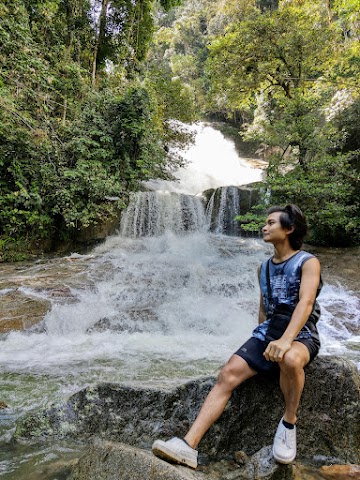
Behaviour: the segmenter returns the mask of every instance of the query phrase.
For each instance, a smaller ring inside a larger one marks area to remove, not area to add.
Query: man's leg
[[[275,436],[273,446],[273,456],[279,463],[288,464],[295,460],[297,447],[296,444],[296,427],[297,413],[304,385],[305,379],[304,368],[310,359],[310,354],[308,349],[304,344],[294,341],[290,350],[284,356],[283,360],[279,362],[280,372],[280,387],[284,396],[285,404],[285,412],[283,417],[280,421]]]
[[[195,421],[187,434],[184,438],[191,447],[195,449],[204,435],[211,426],[220,416],[224,410],[233,390],[246,380],[258,373],[250,367],[245,360],[237,355],[232,355],[228,362],[223,368],[220,373],[216,383],[206,398],[204,403]]]
[[[245,360],[234,353],[220,373],[216,383],[206,398],[202,407],[195,421],[186,436],[182,439],[175,437],[165,442],[161,440],[157,440],[153,443],[152,450],[155,455],[167,461],[171,461],[185,465],[196,469],[198,453],[196,447],[206,432],[222,413],[234,389],[247,379],[258,373],[250,367]]]
[[[310,360],[310,356],[308,348],[304,344],[295,341],[289,351],[285,355],[283,360],[279,362],[280,372],[280,387],[284,396],[285,406],[284,420],[291,424],[295,424],[297,419],[297,412],[304,386],[305,378],[304,368]]]

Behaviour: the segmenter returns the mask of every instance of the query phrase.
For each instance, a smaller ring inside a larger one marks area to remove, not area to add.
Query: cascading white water
[[[240,235],[240,224],[234,218],[241,214],[240,207],[240,192],[239,188],[232,186],[219,187],[214,191],[210,198],[206,211],[207,222],[210,226],[210,230],[216,233],[231,235]],[[217,201],[215,200],[219,197]]]
[[[192,195],[197,194],[211,188],[216,188],[229,185],[243,185],[262,180],[263,170],[259,168],[255,168],[251,165],[252,159],[241,158],[236,150],[234,142],[224,137],[221,132],[215,129],[211,126],[200,122],[196,124],[189,126],[189,130],[195,134],[195,143],[188,149],[181,152],[182,157],[189,162],[187,166],[178,170],[174,174],[178,181],[151,180],[145,183],[147,188],[158,191],[183,193]],[[259,159],[255,162],[259,165]]]
[[[122,236],[130,237],[157,236],[169,231],[179,234],[185,231],[200,231],[204,229],[206,225],[206,221],[204,209],[204,200],[200,197],[168,192],[140,192],[133,194],[128,207],[122,216],[120,230]]]

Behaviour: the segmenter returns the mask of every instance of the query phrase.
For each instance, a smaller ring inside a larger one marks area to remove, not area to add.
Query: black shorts
[[[266,360],[263,354],[267,347],[268,343],[252,336],[248,341],[243,344],[235,353],[246,361],[251,368],[262,374],[278,375],[280,371],[278,362],[275,362]],[[320,344],[311,338],[309,339],[300,339],[294,340],[304,344],[308,348],[310,355],[310,360],[308,364],[316,357],[319,351]]]

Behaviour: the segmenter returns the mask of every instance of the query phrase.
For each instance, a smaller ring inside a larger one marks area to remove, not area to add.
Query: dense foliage
[[[346,245],[360,242],[359,166],[360,150],[359,122],[360,96],[360,0],[297,0],[267,1],[229,0],[223,3],[212,0],[190,0],[161,19],[151,52],[169,75],[178,77],[192,92],[198,108],[204,115],[227,119],[235,122],[244,140],[250,140],[257,145],[259,155],[269,162],[266,181],[272,192],[271,203],[293,202],[298,204],[307,212],[311,227],[313,241],[334,245]],[[256,223],[251,216],[252,228],[256,228]]]
[[[178,138],[167,120],[174,117],[184,121],[192,120],[192,110],[188,104],[186,110],[178,109],[170,115],[163,107],[167,94],[163,94],[157,78],[151,79],[145,77],[141,70],[141,62],[146,54],[154,27],[154,0],[4,0],[0,4],[0,246],[6,259],[6,247],[26,248],[39,242],[50,249],[58,239],[75,238],[79,230],[115,215],[124,204],[129,191],[138,189],[140,181],[155,177],[168,177],[172,166],[181,160],[168,157],[168,146]],[[162,0],[161,5],[167,9],[179,4],[178,0]],[[183,95],[184,85],[178,84],[173,88],[172,95]]]

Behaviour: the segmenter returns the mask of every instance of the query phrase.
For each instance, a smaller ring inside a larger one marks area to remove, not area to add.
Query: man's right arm
[[[261,291],[260,292],[259,313],[258,314],[258,322],[259,324],[263,323],[266,319],[266,313],[263,298]],[[259,285],[260,283],[260,266],[258,269],[258,275]]]
[[[258,322],[259,324],[263,323],[266,319],[266,314],[263,299],[261,292],[260,294],[260,302],[259,307]]]

